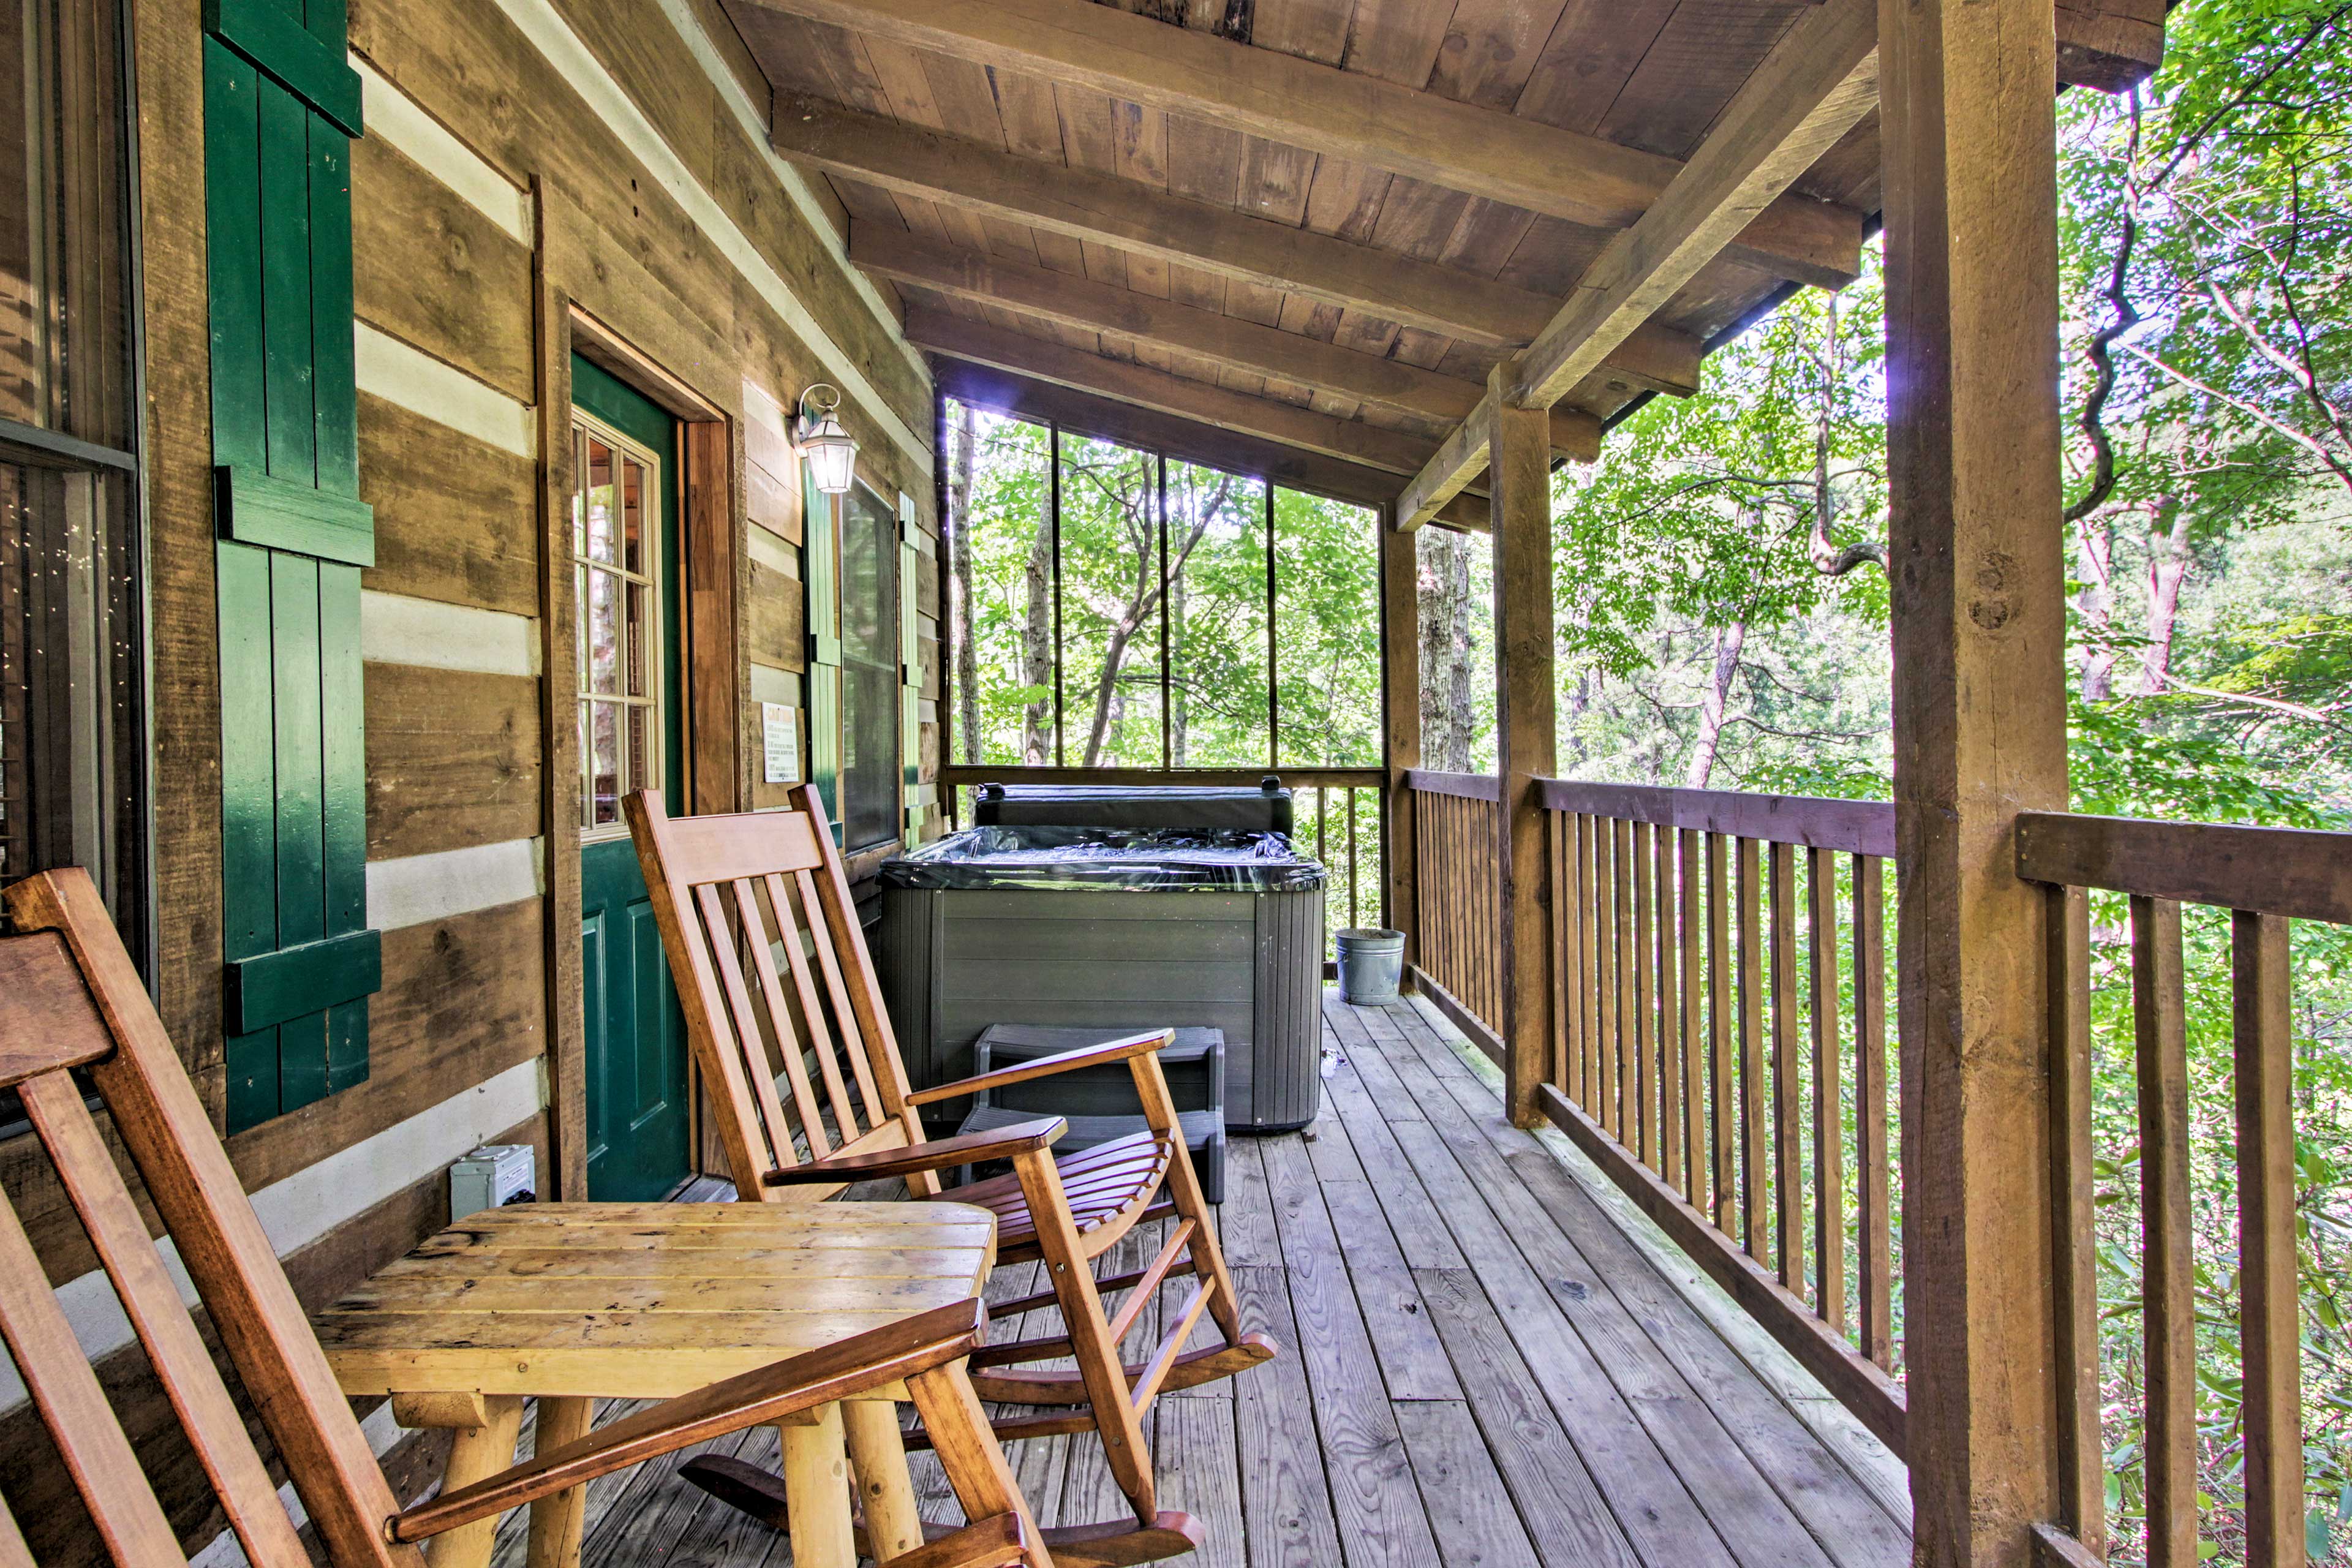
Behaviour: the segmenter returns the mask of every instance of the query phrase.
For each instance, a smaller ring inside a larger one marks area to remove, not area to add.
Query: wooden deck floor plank
[[[1458,1401],[1431,1401],[1398,1406],[1397,1414],[1415,1475],[1419,1480],[1434,1535],[1445,1543],[1444,1562],[1483,1568],[1540,1568],[1538,1556],[1467,1405]]]
[[[1251,1267],[1234,1270],[1246,1328],[1274,1335],[1286,1352],[1237,1380],[1234,1400],[1245,1559],[1248,1568],[1332,1568],[1342,1557],[1312,1408],[1312,1396],[1299,1353],[1285,1269]]]
[[[1514,1201],[1523,1193],[1576,1251],[1592,1278],[1627,1308],[1627,1321],[1655,1345],[1714,1421],[1720,1423],[1752,1465],[1824,1549],[1840,1563],[1882,1566],[1907,1563],[1911,1554],[1906,1506],[1890,1507],[1885,1486],[1890,1468],[1900,1483],[1900,1468],[1880,1450],[1879,1462],[1858,1475],[1680,1296],[1648,1257],[1548,1150],[1508,1124],[1495,1089],[1468,1067],[1423,1015],[1415,1015],[1399,1032],[1464,1119],[1456,1121],[1441,1106],[1431,1111],[1441,1130],[1461,1134],[1473,1131],[1501,1161],[1510,1181],[1482,1159],[1495,1192]],[[1541,1226],[1517,1227],[1518,1214],[1504,1215],[1520,1235],[1541,1238]],[[1465,1136],[1465,1163],[1479,1158]],[[1530,1259],[1542,1271],[1546,1260],[1531,1253]]]
[[[1727,1568],[1737,1562],[1657,1443],[1573,1328],[1432,1125],[1398,1124],[1399,1141],[1430,1194],[1452,1222],[1469,1265],[1627,1535],[1652,1568]]]
[[[1323,1193],[1391,1401],[1459,1401],[1463,1395],[1453,1367],[1433,1326],[1411,1270],[1396,1243],[1371,1184],[1361,1181],[1323,1183]]]
[[[1407,1262],[1412,1268],[1467,1267],[1442,1216],[1412,1174],[1381,1105],[1376,1102],[1358,1065],[1374,1060],[1379,1053],[1359,1028],[1338,1034],[1348,1059],[1326,1084],[1327,1097],[1350,1129],[1350,1136],[1382,1174],[1375,1187],[1393,1234]]]
[[[1900,1467],[1883,1453],[1846,1453],[1819,1391],[1742,1320],[1720,1321],[1662,1238],[1645,1231],[1601,1179],[1505,1121],[1492,1080],[1416,998],[1387,1008],[1356,1008],[1326,997],[1325,1040],[1341,1054],[1312,1133],[1233,1140],[1219,1225],[1247,1325],[1275,1336],[1282,1354],[1242,1376],[1163,1395],[1148,1419],[1162,1506],[1192,1512],[1204,1530],[1199,1568],[1897,1568],[1907,1556]],[[674,1456],[593,1484],[586,1568],[690,1562],[698,1568],[790,1568],[786,1540],[686,1486]],[[1042,1522],[1116,1519],[1125,1507],[1091,1433],[1012,1445],[1013,1471]],[[1126,1350],[1145,1354],[1193,1282],[1171,1280],[1140,1315]],[[947,1521],[959,1514],[933,1457],[917,1452],[911,1463],[926,1517]],[[1100,1262],[1106,1274],[1142,1265],[1165,1239],[1158,1224],[1139,1228]],[[1048,1309],[991,1324],[996,1342],[1057,1333],[1059,1314]],[[772,1467],[776,1435],[763,1427],[710,1446]],[[1001,1302],[1041,1288],[1039,1265],[1000,1270],[987,1294]],[[498,1568],[522,1568],[525,1515],[501,1521]]]
[[[1466,1269],[1417,1271],[1417,1281],[1454,1364],[1488,1449],[1546,1568],[1639,1568],[1639,1559],[1475,1276]]]
[[[1487,1122],[1537,1147],[1502,1117],[1499,1100],[1487,1104],[1486,1088],[1465,1069],[1457,1076],[1442,1076],[1431,1052],[1452,1052],[1441,1040],[1414,1040],[1417,1059],[1392,1059],[1409,1092],[1421,1092],[1424,1111],[1475,1190],[1712,1521],[1725,1542],[1747,1568],[1827,1568],[1829,1559],[1818,1540],[1617,1296],[1609,1275],[1579,1252],[1487,1136]],[[1634,1259],[1637,1273],[1648,1273],[1647,1260]]]
[[[1418,1568],[1437,1560],[1437,1552],[1360,1304],[1303,1140],[1268,1142],[1263,1151],[1283,1247],[1300,1359],[1306,1369],[1325,1467],[1348,1568]]]

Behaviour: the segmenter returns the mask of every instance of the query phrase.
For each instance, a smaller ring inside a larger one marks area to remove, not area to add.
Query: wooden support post
[[[1384,733],[1386,767],[1383,923],[1404,933],[1405,973],[1421,962],[1416,864],[1416,823],[1412,792],[1406,783],[1407,771],[1419,766],[1421,757],[1417,535],[1397,530],[1394,508],[1381,508],[1379,528]]]
[[[2016,873],[2016,816],[2022,811],[2063,809],[2066,798],[2054,117],[2053,0],[1881,0],[1879,32],[1885,212],[1895,802],[1897,817],[1902,1134],[1905,1169],[1928,1176],[1906,1184],[1903,1205],[1909,1460],[1918,1568],[2023,1568],[2033,1525],[2057,1517],[2060,1461],[2051,1351],[2054,1343],[2045,899]]]
[[[1543,815],[1533,781],[1554,773],[1556,721],[1549,426],[1544,411],[1509,406],[1500,396],[1505,374],[1516,374],[1516,360],[1507,360],[1496,369],[1491,490],[1497,699],[1499,943],[1507,1105],[1514,1124],[1526,1128],[1538,1121],[1535,1089],[1547,1078],[1549,1058],[1549,900]]]

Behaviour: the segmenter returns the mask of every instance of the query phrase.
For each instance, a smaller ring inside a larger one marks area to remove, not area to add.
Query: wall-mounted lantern
[[[842,397],[838,390],[827,384],[814,384],[803,394],[794,441],[808,464],[817,489],[827,494],[845,494],[851,487],[857,444],[835,416]]]

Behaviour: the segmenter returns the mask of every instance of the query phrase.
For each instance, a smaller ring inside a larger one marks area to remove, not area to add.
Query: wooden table
[[[391,1394],[401,1425],[456,1428],[445,1487],[465,1485],[512,1464],[524,1398],[538,1398],[537,1441],[542,1451],[587,1431],[595,1398],[663,1399],[979,1293],[995,1260],[994,1216],[958,1203],[530,1205],[483,1212],[439,1234],[316,1317],[313,1325],[345,1394]],[[922,1542],[894,1404],[904,1387],[891,1384],[860,1403],[830,1406],[782,1432],[794,1561],[803,1568],[854,1568],[848,1469],[854,1459],[869,1529],[894,1552]],[[530,1568],[569,1568],[578,1561],[583,1496],[576,1489],[532,1505]],[[479,1568],[489,1561],[496,1520],[455,1530],[429,1543],[432,1568]]]

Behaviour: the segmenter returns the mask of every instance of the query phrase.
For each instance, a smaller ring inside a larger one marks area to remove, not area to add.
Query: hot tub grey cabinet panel
[[[951,1080],[972,1071],[972,1045],[983,1029],[997,1023],[1101,1027],[1213,1026],[1225,1032],[1227,1123],[1236,1128],[1288,1126],[1312,1120],[1319,1101],[1319,1013],[1323,917],[1321,890],[1287,893],[893,889],[887,889],[879,936],[886,995],[909,1071],[918,1087]]]

